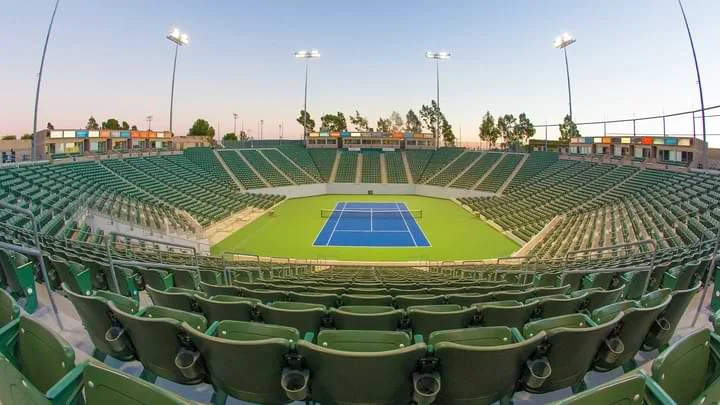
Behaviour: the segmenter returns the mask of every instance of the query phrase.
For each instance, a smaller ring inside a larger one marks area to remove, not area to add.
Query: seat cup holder
[[[123,328],[116,326],[112,326],[106,331],[105,335],[105,339],[111,349],[115,352],[122,352],[126,351],[129,346],[129,340]]]
[[[204,370],[199,360],[200,358],[200,353],[183,348],[177,353],[175,360],[175,365],[184,377],[190,380],[195,380],[199,378],[204,374]]]
[[[609,364],[613,364],[617,361],[620,356],[624,351],[624,345],[622,341],[619,337],[616,336],[612,338],[605,340],[605,348],[603,351],[602,357],[603,362]]]
[[[309,370],[299,370],[284,368],[281,377],[281,385],[285,392],[288,398],[294,401],[300,401],[305,399],[308,395],[308,384],[310,376]]]
[[[539,389],[543,384],[546,379],[550,377],[552,370],[550,364],[546,358],[542,358],[540,359],[530,360],[526,362],[527,369],[524,375],[523,380],[524,385],[532,389]]]
[[[657,326],[657,330],[656,337],[661,339],[665,337],[668,332],[669,334],[671,327],[669,322],[666,318],[662,317],[664,318],[658,318],[655,322]]]
[[[426,373],[422,374],[416,373],[413,376],[413,386],[414,390],[413,395],[413,400],[419,405],[428,405],[434,402],[441,388],[441,380],[438,373]]]

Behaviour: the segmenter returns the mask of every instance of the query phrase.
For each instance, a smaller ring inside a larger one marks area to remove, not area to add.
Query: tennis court
[[[397,202],[371,203],[367,202],[338,202],[333,210],[322,210],[320,215],[327,216],[327,220],[314,242],[314,246],[378,247],[430,247],[429,242],[415,218],[421,218],[422,212],[415,210],[409,210],[405,203]]]

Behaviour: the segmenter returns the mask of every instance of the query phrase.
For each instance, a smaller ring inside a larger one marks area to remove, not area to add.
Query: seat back
[[[150,285],[146,286],[146,290],[155,306],[162,306],[188,312],[193,312],[195,307],[194,302],[194,294],[202,294],[200,291],[186,290],[175,287],[171,287],[163,291],[154,289]]]
[[[534,336],[541,331],[546,331],[547,339],[544,345],[543,353],[538,353],[550,364],[551,374],[539,385],[529,386],[524,383],[524,390],[536,393],[542,393],[573,386],[582,382],[586,373],[590,368],[601,345],[613,330],[622,317],[622,313],[611,320],[603,324],[595,326],[587,316],[579,314],[568,315],[545,319],[528,323],[523,328],[523,335],[527,338]]]
[[[186,322],[197,330],[204,332],[207,327],[207,320],[201,315],[163,307],[153,306],[145,308],[136,315],[132,315],[118,309],[113,303],[108,303],[112,312],[122,326],[132,342],[136,355],[145,369],[160,377],[183,384],[194,384],[202,382],[203,376],[190,378],[186,377],[175,364],[176,355],[184,348],[184,344],[179,333],[181,323]]]
[[[545,338],[545,333],[541,332],[531,338],[518,341],[514,338],[511,328],[499,326],[435,332],[430,335],[429,344],[433,346],[435,355],[438,359],[442,383],[442,387],[437,399],[438,404],[469,404],[486,405],[511,397],[527,360]],[[497,367],[478,368],[478,364],[495,364],[503,366]]]
[[[322,325],[322,321],[326,313],[324,306],[317,304],[289,303],[287,304],[303,304],[304,308],[300,309],[283,308],[283,305],[277,306],[272,304],[268,305],[260,303],[256,307],[260,316],[265,323],[290,327],[297,329],[303,336],[308,332],[317,333]]]
[[[289,292],[288,297],[290,301],[317,304],[319,304],[329,308],[338,306],[339,296],[336,294],[313,292]]]
[[[4,289],[0,289],[0,332],[7,325],[12,321],[18,318],[20,314],[20,309],[11,295],[7,293]]]
[[[200,279],[197,271],[192,270],[178,269],[170,269],[167,271],[173,275],[174,285],[176,287],[192,290],[199,290],[199,285]]]
[[[248,321],[252,320],[252,312],[255,306],[260,301],[256,299],[236,296],[214,296],[209,298],[198,295],[194,296],[195,301],[206,318],[209,324],[218,321],[230,320],[241,321]]]
[[[340,296],[343,307],[344,306],[371,305],[374,306],[391,306],[392,304],[393,297],[389,295],[364,295],[348,294],[344,294]]]
[[[333,308],[329,309],[329,315],[332,320],[335,327],[342,330],[369,330],[394,331],[400,327],[400,322],[403,316],[403,311],[395,309],[389,306],[380,307],[376,306],[344,306],[337,309]],[[366,308],[369,310],[362,310]]]
[[[563,297],[547,297],[541,298],[537,301],[539,308],[538,312],[542,318],[548,318],[575,313],[576,314],[585,303],[586,298],[586,294],[581,294],[574,297],[567,296]]]
[[[653,403],[646,400],[646,380],[649,378],[640,370],[636,370],[614,379],[609,382],[561,400],[547,404],[550,405],[589,405],[628,404],[639,403],[637,404]]]
[[[481,326],[505,326],[509,327],[522,328],[525,323],[529,322],[536,310],[537,306],[537,302],[533,302],[526,304],[516,301],[500,301],[476,305]]]
[[[240,296],[241,292],[238,287],[234,286],[226,285],[218,285],[201,282],[199,288],[209,296],[223,295],[228,296]]]
[[[27,257],[21,254],[0,249],[0,267],[4,273],[6,281],[11,291],[16,294],[20,295],[24,297],[29,296],[25,288],[31,288],[33,291],[29,294],[34,294],[34,267]],[[23,273],[27,273],[26,269],[30,269],[30,279]]]
[[[444,308],[444,310],[433,310],[432,306],[416,307],[409,307],[407,313],[413,333],[413,335],[420,335],[427,340],[432,332],[443,330],[459,329],[468,327],[477,311],[475,308],[466,308],[462,309],[458,306],[450,305],[454,308]],[[448,307],[445,304],[438,307]]]
[[[597,360],[594,365],[595,369],[602,371],[610,370],[623,365],[632,359],[640,349],[647,335],[661,313],[670,303],[671,298],[668,294],[665,300],[650,307],[643,307],[631,301],[622,302],[609,305],[593,311],[592,316],[593,321],[600,324],[612,319],[619,313],[623,313],[620,329],[613,334],[614,338],[619,338],[622,343],[623,351],[618,355],[612,355],[607,345],[602,346]]]
[[[669,304],[660,316],[660,320],[653,325],[643,344],[643,350],[650,351],[648,350],[661,349],[667,345],[675,331],[687,307],[695,294],[699,291],[701,284],[699,283],[692,288],[685,290],[676,290],[671,293],[672,298]]]
[[[163,291],[173,286],[174,278],[172,274],[168,272],[163,270],[143,268],[138,268],[137,270],[140,274],[145,282],[146,287],[150,286],[156,290]]]
[[[447,300],[448,304],[454,304],[459,305],[465,307],[469,307],[476,303],[480,303],[489,302],[493,300],[493,293],[463,293],[461,294],[453,294],[447,295]]]
[[[122,360],[128,360],[133,358],[134,354],[132,347],[128,346],[119,351],[113,348],[106,339],[106,333],[113,325],[113,320],[110,315],[110,310],[108,306],[108,302],[113,301],[117,308],[125,312],[136,313],[138,309],[138,303],[131,299],[114,293],[97,291],[95,294],[89,296],[78,294],[70,290],[64,283],[62,287],[66,296],[72,303],[76,311],[96,350],[100,352]]]
[[[254,298],[258,299],[264,303],[279,301],[285,301],[287,298],[287,293],[283,291],[272,290],[258,289],[250,289],[241,287],[242,295],[243,297],[247,297]]]
[[[717,350],[718,345],[717,336],[712,336],[709,329],[699,329],[683,338],[658,355],[652,366],[652,377],[677,404],[686,404],[693,403],[702,395],[708,381],[708,370],[711,360],[711,350]],[[719,400],[717,392],[711,397],[697,403],[715,403]]]
[[[290,402],[280,383],[286,355],[290,350],[291,342],[299,340],[299,331],[287,327],[235,321],[224,321],[217,323],[217,328],[210,336],[199,331],[187,324],[182,325],[183,332],[188,335],[199,352],[208,371],[216,393],[221,392],[243,401],[266,404],[281,404]]]
[[[395,307],[399,309],[406,309],[410,306],[427,305],[436,305],[443,304],[446,298],[442,295],[438,295],[424,294],[422,295],[406,295],[396,296],[394,300]]]
[[[426,354],[426,346],[423,342],[409,345],[409,337],[404,332],[358,331],[327,330],[320,333],[315,344],[302,340],[298,342],[297,349],[311,373],[310,390],[313,402],[342,404],[363,403],[381,405],[408,404],[412,400],[413,386],[412,376],[418,361]]]

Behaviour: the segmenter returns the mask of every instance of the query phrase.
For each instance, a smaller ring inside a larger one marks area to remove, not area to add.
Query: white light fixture
[[[430,59],[445,60],[449,59],[451,55],[450,53],[445,51],[439,52],[426,51],[425,56],[425,57]]]
[[[186,45],[189,44],[189,37],[186,33],[181,33],[179,29],[177,28],[173,28],[169,35],[166,38],[171,41],[180,46]]]
[[[310,51],[302,50],[298,51],[294,53],[294,56],[299,59],[306,59],[319,58],[321,53],[317,50],[315,49]]]
[[[576,42],[576,39],[569,34],[570,33],[565,32],[554,40],[553,45],[555,48],[562,49]]]

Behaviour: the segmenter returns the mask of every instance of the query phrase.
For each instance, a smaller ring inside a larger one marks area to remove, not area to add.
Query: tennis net
[[[379,209],[371,208],[363,209],[354,208],[350,209],[320,209],[321,218],[330,218],[335,212],[335,215],[343,218],[371,218],[375,219],[390,218],[401,218],[406,216],[410,216],[417,219],[422,217],[422,210],[389,209]]]

